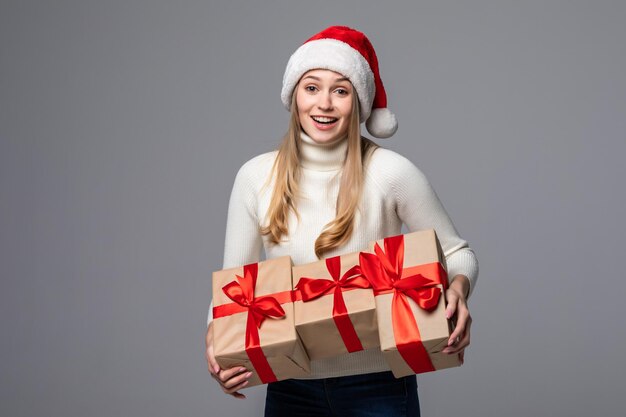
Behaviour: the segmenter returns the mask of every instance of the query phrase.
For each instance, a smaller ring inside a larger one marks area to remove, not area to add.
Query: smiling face
[[[305,73],[300,80],[296,92],[296,100],[300,124],[305,133],[317,143],[330,143],[346,135],[348,128],[352,108],[354,89],[350,81],[342,75],[333,71],[321,69],[315,69]]]

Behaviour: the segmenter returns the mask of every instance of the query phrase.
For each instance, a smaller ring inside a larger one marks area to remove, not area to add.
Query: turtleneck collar
[[[301,166],[305,169],[320,171],[332,171],[341,169],[345,159],[348,145],[347,137],[345,136],[330,143],[320,144],[316,142],[305,133],[301,132],[300,150]]]

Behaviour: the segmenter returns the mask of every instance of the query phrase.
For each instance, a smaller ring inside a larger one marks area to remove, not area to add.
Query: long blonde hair
[[[364,168],[372,154],[378,145],[360,135],[360,120],[359,101],[355,90],[352,100],[352,108],[347,131],[348,148],[342,171],[336,207],[336,218],[327,224],[315,242],[315,254],[321,259],[323,254],[341,246],[348,241],[353,232],[356,212],[361,198],[364,180]],[[266,218],[267,225],[261,228],[261,233],[267,236],[271,243],[278,244],[284,236],[289,235],[288,224],[289,213],[292,209],[299,220],[300,218],[297,210],[298,188],[298,181],[301,174],[299,145],[301,128],[296,100],[297,84],[291,96],[291,115],[288,129],[279,148],[268,182],[274,179],[275,183]]]

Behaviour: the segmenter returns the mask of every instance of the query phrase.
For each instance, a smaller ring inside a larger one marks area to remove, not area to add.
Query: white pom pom
[[[371,114],[366,122],[366,127],[369,133],[375,137],[380,138],[387,138],[391,136],[396,132],[398,125],[395,115],[386,108],[378,108],[372,110]]]

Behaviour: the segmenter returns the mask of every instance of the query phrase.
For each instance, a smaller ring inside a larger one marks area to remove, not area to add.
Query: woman
[[[394,152],[382,148],[360,135],[360,123],[364,121],[371,135],[381,138],[392,136],[397,128],[396,118],[386,107],[386,97],[373,47],[364,34],[353,29],[335,26],[324,30],[307,41],[291,56],[285,72],[281,97],[291,116],[288,131],[278,151],[262,154],[245,163],[237,174],[229,206],[224,259],[224,269],[259,261],[262,245],[268,258],[290,255],[295,264],[302,264],[337,255],[366,249],[368,242],[401,233],[403,223],[411,231],[432,228],[436,230],[446,257],[450,283],[447,293],[447,315],[456,318],[457,324],[443,352],[462,355],[469,343],[471,320],[466,301],[477,279],[478,263],[466,241],[460,238],[434,191],[422,173],[407,159]],[[387,416],[419,416],[419,408],[415,376],[394,379],[378,348],[313,362],[311,379],[281,381],[267,385],[266,416],[382,415]],[[220,369],[213,356],[212,316],[209,310],[209,323],[206,340],[209,371],[225,392],[239,398],[245,398],[238,390],[245,387],[251,373],[240,367]]]

